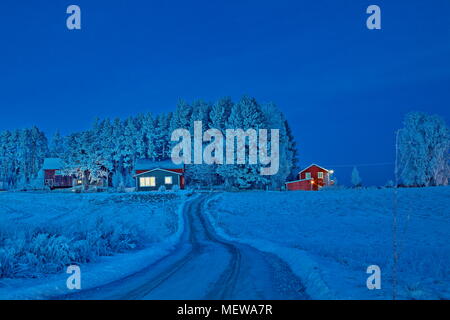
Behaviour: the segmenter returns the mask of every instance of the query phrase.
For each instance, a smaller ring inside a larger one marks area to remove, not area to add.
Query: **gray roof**
[[[154,169],[153,169],[143,172],[139,174],[134,175],[133,177],[136,177],[147,174],[151,172],[158,171],[162,171],[172,173],[170,174],[182,175],[182,174],[177,172],[165,170],[166,169],[156,168]]]
[[[158,161],[154,161],[147,159],[140,159],[136,161],[135,166],[135,170],[150,170],[158,168],[165,169],[182,169],[184,168],[184,164],[175,164],[170,160]]]
[[[59,170],[64,168],[64,162],[59,158],[45,158],[43,166],[43,170]]]

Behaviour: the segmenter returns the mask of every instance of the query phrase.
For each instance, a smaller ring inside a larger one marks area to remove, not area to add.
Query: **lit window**
[[[140,180],[140,186],[143,187],[152,187],[156,186],[156,182],[155,177],[141,177]]]
[[[165,184],[172,184],[172,176],[166,176],[165,179]]]
[[[323,172],[318,172],[318,177],[319,179],[323,179]]]
[[[311,179],[311,173],[310,172],[306,172],[305,177],[307,179]]]

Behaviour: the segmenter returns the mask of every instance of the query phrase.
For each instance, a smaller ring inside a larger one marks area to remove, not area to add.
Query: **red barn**
[[[62,171],[64,165],[62,160],[58,158],[46,158],[43,165],[44,181],[44,185],[49,187],[50,189],[63,188],[69,188],[73,186],[73,177],[69,175],[65,175]]]
[[[328,186],[334,183],[330,176],[334,173],[333,170],[329,170],[315,164],[313,164],[299,172],[298,176],[298,180],[286,182],[286,189],[290,191],[297,190],[312,191],[316,191],[320,190],[324,186]]]
[[[158,190],[162,185],[169,189],[170,189],[177,184],[181,190],[185,188],[185,179],[184,175],[185,169],[184,164],[176,165],[171,160],[161,161],[153,161],[145,159],[136,160],[135,169],[136,187],[138,191],[147,191]]]

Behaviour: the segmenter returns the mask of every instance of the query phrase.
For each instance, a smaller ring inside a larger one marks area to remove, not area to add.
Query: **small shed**
[[[159,168],[157,168],[136,175],[136,191],[157,191],[163,186],[168,190],[172,189],[175,185],[179,186],[181,190],[181,180],[182,174],[180,173],[167,170]]]
[[[183,164],[178,165],[173,163],[171,160],[161,161],[153,161],[146,159],[141,159],[136,161],[135,168],[136,190],[139,191],[157,191],[162,186],[169,190],[178,185],[180,189],[184,189],[185,185],[185,179],[184,174],[185,170]]]

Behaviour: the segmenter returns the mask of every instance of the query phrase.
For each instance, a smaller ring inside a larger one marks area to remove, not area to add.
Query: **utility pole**
[[[392,226],[392,250],[393,258],[392,277],[393,281],[392,286],[392,299],[396,301],[397,295],[397,276],[398,254],[397,232],[398,198],[398,186],[399,182],[398,175],[398,146],[399,130],[397,130],[395,136],[395,146],[396,150],[395,163],[394,174],[395,172],[395,183],[393,199],[393,203]]]

